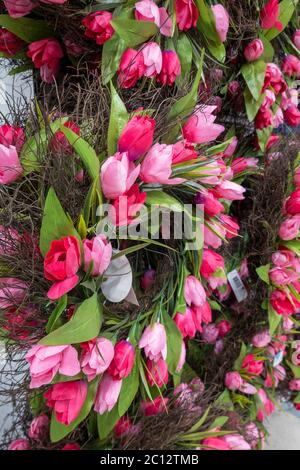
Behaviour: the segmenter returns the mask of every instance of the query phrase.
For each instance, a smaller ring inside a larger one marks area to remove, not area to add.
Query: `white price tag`
[[[277,367],[282,362],[283,358],[283,351],[280,351],[274,356],[273,361],[273,367]]]
[[[228,281],[235,295],[238,302],[241,302],[247,298],[247,291],[245,287],[237,270],[236,269],[227,274]]]

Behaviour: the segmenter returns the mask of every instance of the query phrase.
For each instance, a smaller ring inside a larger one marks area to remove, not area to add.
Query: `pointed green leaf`
[[[164,311],[162,317],[163,323],[165,327],[167,338],[167,357],[166,361],[168,366],[168,369],[171,374],[175,374],[179,361],[181,353],[182,345],[182,335],[174,321],[166,311]]]
[[[263,60],[259,60],[252,63],[245,64],[241,67],[241,71],[244,78],[247,84],[249,90],[255,100],[259,100],[264,82],[266,68],[266,64]]]
[[[118,35],[125,43],[127,47],[134,47],[147,41],[150,37],[155,36],[158,32],[158,28],[154,22],[144,21],[137,21],[132,19],[116,18],[110,22],[112,26]]]
[[[59,299],[57,304],[50,316],[46,326],[46,333],[49,333],[54,330],[59,326],[58,323],[60,317],[66,308],[67,306],[67,295],[65,295]]]
[[[19,18],[13,18],[8,15],[0,15],[0,25],[8,30],[13,33],[21,39],[28,43],[36,41],[53,36],[54,33],[52,29],[42,20],[33,19],[25,17]]]
[[[270,285],[269,273],[270,267],[270,263],[267,264],[256,268],[256,272],[260,279],[267,284]]]
[[[107,138],[108,146],[108,154],[113,155],[117,150],[117,146],[118,140],[123,129],[127,123],[129,118],[129,115],[123,102],[113,86],[112,82],[110,82],[111,94],[111,105],[109,125],[108,132],[108,140]]]

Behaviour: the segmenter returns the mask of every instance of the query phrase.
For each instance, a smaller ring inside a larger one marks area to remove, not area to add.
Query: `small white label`
[[[241,302],[247,298],[247,291],[245,287],[237,270],[236,269],[227,274],[228,281],[235,295],[238,302]]]
[[[282,362],[283,358],[283,351],[279,351],[274,357],[273,362],[273,367],[277,367]]]

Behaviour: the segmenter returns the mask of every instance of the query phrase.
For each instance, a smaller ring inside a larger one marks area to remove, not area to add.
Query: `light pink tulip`
[[[252,62],[257,60],[260,58],[264,51],[264,47],[263,43],[260,39],[256,39],[252,41],[246,46],[244,53],[245,57],[248,62]]]
[[[298,30],[300,29],[296,30],[293,36],[293,42],[296,48],[300,51],[300,30]]]
[[[36,3],[34,1],[30,0],[4,0],[5,7],[7,8],[9,15],[13,18],[17,18],[25,16],[29,14],[36,7]]]
[[[42,438],[44,434],[48,432],[50,421],[47,415],[43,414],[41,414],[33,419],[30,425],[29,432],[28,430],[28,435],[31,439],[38,440]]]
[[[217,106],[198,106],[195,110],[194,114],[191,116],[183,127],[183,135],[186,140],[193,143],[199,143],[197,144],[206,143],[214,140],[226,129],[222,126],[214,123],[216,117],[213,113]]]
[[[98,388],[95,401],[94,410],[101,415],[112,410],[115,405],[116,404],[120,394],[122,384],[122,380],[115,380],[107,373],[105,373],[102,378]]]
[[[87,239],[83,241],[84,261],[84,271],[89,272],[93,276],[101,276],[108,267],[111,260],[112,254],[112,245],[108,241],[104,235],[101,234],[96,236],[90,240]],[[93,263],[91,272],[90,269],[91,263]]]
[[[289,389],[292,391],[300,391],[300,379],[292,379],[289,383]]]
[[[247,190],[240,185],[236,183],[227,180],[223,180],[220,184],[214,191],[214,193],[217,197],[233,201],[234,200],[241,200],[245,199],[243,193]]]
[[[97,375],[101,374],[107,370],[114,356],[114,347],[112,343],[108,339],[100,337],[93,341],[91,341],[82,344],[83,352],[81,356],[80,362],[82,369],[83,373],[87,376],[88,381],[93,380]]]
[[[250,395],[254,395],[258,392],[257,391],[256,387],[251,384],[247,382],[243,381],[242,386],[241,384],[240,390],[241,392]]]
[[[135,166],[134,163],[130,162],[127,152],[121,153],[117,152],[114,156],[108,158],[103,164],[101,168],[101,185],[104,195],[109,199],[114,199],[122,195],[130,189],[138,177],[140,172],[140,165]]]
[[[26,355],[26,360],[29,362],[31,379],[30,388],[37,388],[43,385],[50,383],[58,372],[63,375],[70,376],[76,376],[80,371],[80,365],[78,359],[78,354],[75,348],[70,345],[50,346],[38,345],[34,345]]]
[[[186,301],[189,306],[193,305],[197,307],[199,307],[203,306],[206,301],[206,294],[204,289],[201,283],[195,276],[191,275],[190,275],[186,277],[184,285],[184,296]]]
[[[153,77],[161,72],[162,66],[162,53],[159,45],[153,42],[149,42],[144,46],[142,47],[141,51],[143,55],[144,61],[146,68],[144,75],[147,77]]]
[[[246,450],[251,450],[250,446],[240,434],[229,434],[222,437],[222,438],[229,446],[231,450],[241,450],[239,451]]]
[[[144,352],[146,356],[151,360],[157,362],[161,358],[166,359],[167,355],[167,343],[166,334],[164,326],[161,323],[157,322],[153,325],[150,325],[145,329],[139,342],[139,347],[140,349],[144,348]]]
[[[283,94],[282,92],[282,97],[281,101],[280,106],[282,110],[286,110],[288,108],[293,105],[297,107],[298,107],[299,101],[298,97],[298,93],[297,89],[292,88],[288,88]]]
[[[223,153],[223,158],[230,158],[234,153],[236,149],[238,144],[238,140],[236,136],[235,135],[232,139],[231,143],[228,145],[226,149]]]
[[[26,450],[30,450],[30,443],[27,439],[21,438],[19,439],[13,440],[8,447],[8,450],[12,451],[16,451],[18,450],[22,451]]]
[[[270,334],[268,330],[266,330],[256,334],[252,339],[252,342],[253,346],[260,348],[264,348],[265,347],[271,342],[271,338]]]
[[[282,223],[279,229],[279,235],[282,240],[292,240],[298,236],[298,234],[300,227],[300,215],[295,215],[293,216],[287,217]]]
[[[160,29],[161,34],[170,37],[171,35],[172,24],[172,20],[167,10],[163,7],[159,8],[153,0],[143,0],[135,3],[135,19],[142,21],[150,21],[155,23]]]
[[[260,108],[260,110],[264,112],[268,109],[275,103],[276,99],[275,93],[271,90],[267,89],[265,92],[265,95],[264,100]]]
[[[229,15],[226,9],[220,4],[219,4],[211,6],[214,17],[215,18],[216,28],[219,38],[222,43],[226,41],[227,34],[229,27]]]
[[[143,161],[141,166],[140,175],[141,180],[147,183],[174,184],[178,184],[185,180],[178,178],[171,179],[172,170],[172,166],[173,146],[171,145],[161,144],[157,143],[151,147]]]
[[[226,373],[225,380],[225,384],[228,389],[234,391],[239,390],[243,383],[243,380],[239,373],[235,371],[230,372]]]
[[[225,238],[226,234],[226,230],[221,226],[215,222],[214,221],[210,221],[209,225],[204,225],[203,234],[204,232],[204,241],[207,246],[211,246],[212,248],[217,249],[222,245],[223,241],[222,239]]]
[[[15,147],[11,145],[7,147],[1,144],[0,145],[0,184],[9,184],[13,182],[19,178],[23,174],[23,169],[20,162],[17,151]]]
[[[158,25],[160,29],[161,34],[167,37],[171,37],[172,33],[172,20],[171,16],[165,7],[160,7],[159,10],[159,23]]]
[[[182,369],[185,363],[186,359],[186,347],[184,341],[182,341],[181,353],[180,357],[176,370],[176,372],[180,372]]]

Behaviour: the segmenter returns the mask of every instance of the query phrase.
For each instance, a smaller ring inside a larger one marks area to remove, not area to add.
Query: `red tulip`
[[[131,373],[133,366],[135,357],[135,353],[133,345],[128,341],[122,340],[117,343],[114,349],[114,356],[112,361],[108,369],[108,373],[116,380],[121,380],[127,377]]]

